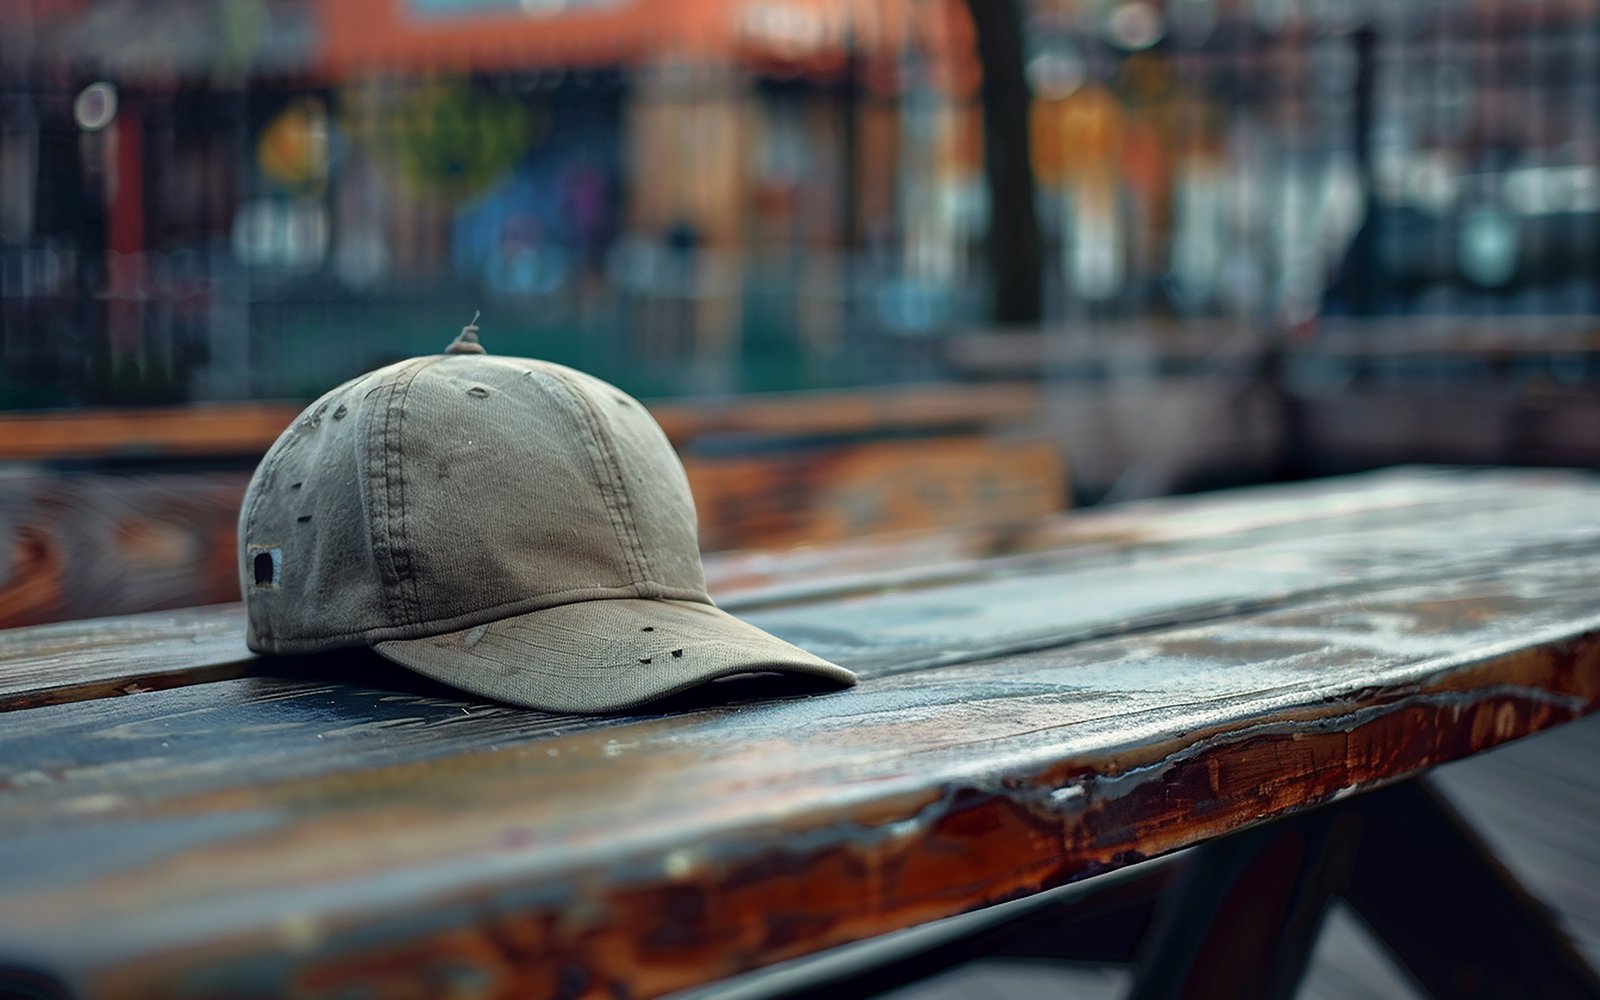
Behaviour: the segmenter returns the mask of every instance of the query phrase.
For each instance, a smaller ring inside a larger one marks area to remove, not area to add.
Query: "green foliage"
[[[401,180],[420,193],[455,203],[477,196],[509,172],[534,139],[534,117],[526,106],[514,98],[485,94],[460,81],[423,83],[402,97],[385,123],[388,134],[376,136],[378,149],[388,153]],[[359,130],[372,137],[371,122]]]

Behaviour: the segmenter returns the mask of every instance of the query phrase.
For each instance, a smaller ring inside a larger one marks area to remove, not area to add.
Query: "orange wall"
[[[453,17],[417,16],[404,0],[323,0],[318,5],[323,22],[326,63],[335,76],[378,70],[421,71],[503,70],[537,66],[610,66],[636,64],[650,53],[708,54],[705,49],[726,51],[729,0],[621,0],[616,5],[547,14],[469,14]]]
[[[383,70],[413,72],[514,69],[524,67],[624,66],[676,55],[699,61],[725,61],[740,58],[782,58],[786,53],[770,27],[783,21],[760,13],[798,15],[829,25],[826,35],[836,45],[848,20],[855,44],[862,49],[894,50],[911,15],[915,0],[620,0],[615,5],[545,14],[481,13],[448,17],[415,15],[406,0],[321,0],[316,4],[323,25],[324,60],[335,77]]]

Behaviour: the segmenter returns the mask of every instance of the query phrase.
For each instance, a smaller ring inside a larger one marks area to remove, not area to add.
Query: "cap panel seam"
[[[380,426],[375,407],[367,410],[364,433],[369,442],[364,451],[364,481],[377,487],[369,498],[363,490],[363,498],[366,503],[369,539],[374,558],[379,570],[381,590],[386,608],[386,617],[392,622],[396,617],[395,583],[398,579],[388,538],[387,514],[389,487],[387,475],[387,455],[382,446],[387,430],[390,401],[395,390],[395,380],[385,380],[370,395],[381,395],[384,419]]]
[[[246,605],[246,636],[264,636],[257,619],[265,616],[265,611],[260,616],[252,612],[252,596],[248,582],[250,557],[248,553],[250,544],[261,542],[258,515],[266,494],[275,482],[283,457],[290,449],[287,444],[281,448],[274,444],[275,450],[265,456],[253,477],[258,488],[248,493],[241,518],[234,571],[240,582],[240,594]]]
[[[619,531],[619,542],[632,552],[637,568],[635,583],[650,582],[653,575],[648,555],[642,544],[633,510],[632,497],[616,458],[615,443],[604,424],[604,420],[587,395],[571,384],[564,374],[559,375],[577,402],[590,426],[594,441],[600,445],[601,458],[607,466],[617,495],[616,502],[621,524]]]
[[[386,451],[392,452],[398,487],[397,491],[399,500],[398,521],[403,544],[404,570],[400,580],[409,584],[409,614],[406,622],[414,622],[422,617],[421,599],[406,508],[406,485],[404,473],[402,440],[404,436],[403,426],[405,415],[403,407],[410,387],[420,373],[444,358],[444,355],[427,357],[408,370],[399,382],[392,400],[392,414],[394,418],[393,438],[386,440]],[[387,435],[389,422],[386,418],[385,430]]]
[[[298,446],[304,442],[306,426],[314,427],[333,399],[349,392],[368,377],[362,376],[351,383],[339,386],[325,393],[309,404],[285,429],[264,455],[252,480],[253,488],[247,493],[240,517],[241,545],[262,544],[259,519],[262,507],[269,502],[268,495]],[[249,615],[248,634],[271,638],[271,634],[258,629],[254,615]],[[246,584],[242,589],[248,611],[254,596]],[[248,563],[240,571],[247,571]]]
[[[628,530],[632,527],[631,512],[622,511],[618,496],[622,496],[621,485],[617,480],[621,470],[616,469],[606,448],[600,446],[600,433],[595,423],[595,418],[581,392],[559,371],[547,370],[545,374],[551,378],[568,397],[577,413],[573,421],[577,428],[615,535],[627,566],[630,584],[636,585],[647,581],[649,576],[635,540],[637,532]]]
[[[257,514],[270,487],[275,483],[280,467],[287,456],[302,439],[302,415],[297,416],[264,457],[260,465],[256,479],[262,487],[254,492],[243,518],[247,528],[253,528]],[[308,411],[317,404],[313,403],[307,407]]]
[[[399,467],[399,412],[406,390],[418,372],[436,358],[427,358],[401,370],[379,389],[387,390],[383,403],[382,423],[368,431],[378,438],[377,447],[368,447],[368,480],[382,484],[382,498],[374,498],[369,511],[370,534],[374,553],[383,576],[385,602],[389,609],[388,619],[411,623],[420,616],[414,569],[409,550],[397,552],[396,535],[401,536],[402,545],[409,546],[410,542],[405,523],[403,477],[396,475]],[[406,593],[408,582],[412,593]]]
[[[251,535],[256,527],[258,512],[268,488],[274,483],[283,454],[289,449],[286,447],[278,449],[264,458],[255,479],[260,486],[248,499],[248,503],[243,518],[246,536]]]

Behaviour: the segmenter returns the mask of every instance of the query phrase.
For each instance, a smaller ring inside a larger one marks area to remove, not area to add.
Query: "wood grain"
[[[470,996],[652,994],[1089,875],[1456,758],[1580,715],[1600,702],[1600,557],[1504,568],[1450,584],[1400,585],[1218,623],[878,679],[849,695],[743,704],[545,732],[439,757],[309,777],[236,774],[237,761],[213,762],[234,780],[203,790],[80,800],[42,817],[6,810],[0,924],[9,953],[45,956],[101,996],[226,995],[422,995],[453,983]],[[363,692],[323,720],[323,741],[350,731]],[[267,712],[241,710],[231,729],[247,733],[287,718]],[[170,758],[189,754],[182,729],[167,733]]]
[[[959,526],[936,530],[885,533],[839,543],[708,554],[704,565],[713,595],[737,595],[741,603],[783,603],[853,591],[864,592],[972,576],[974,561],[983,560],[985,574],[1007,569],[1011,559],[1030,563],[1035,555],[1080,560],[1088,556],[1149,553],[1195,547],[1228,548],[1314,532],[1340,532],[1499,510],[1525,509],[1533,501],[1527,489],[1587,489],[1594,480],[1565,472],[1485,470],[1461,471],[1402,467],[1338,478],[1143,501],[1073,511],[1019,522]]]
[[[896,670],[1192,620],[1405,574],[1451,575],[1518,545],[1588,539],[1588,525],[1562,520],[1576,504],[1591,502],[1590,479],[1569,474],[1404,472],[1366,475],[1338,481],[1237,491],[1226,496],[1149,502],[1040,520],[1019,526],[919,534],[783,552],[708,558],[707,575],[720,604],[824,655]],[[276,671],[284,661],[254,661],[232,637],[243,633],[239,608],[228,607],[0,632],[0,711]],[[1461,533],[1498,531],[1490,549],[1462,552],[1455,541]],[[1082,595],[1062,607],[1060,594]]]
[[[1037,385],[1015,382],[979,386],[944,385],[880,386],[865,390],[828,390],[742,396],[720,403],[712,400],[646,401],[649,408],[677,448],[691,448],[697,441],[712,436],[756,435],[769,437],[877,435],[899,431],[931,432],[988,429],[1029,425],[1040,418],[1040,394]]]
[[[20,411],[0,414],[0,460],[55,461],[66,459],[121,457],[174,457],[256,455],[263,453],[301,410],[299,405],[280,403],[202,405],[143,409],[83,409],[67,411]]]
[[[0,632],[0,711],[141,693],[162,688],[201,684],[260,671],[265,662],[249,651],[244,642],[242,606],[230,605],[63,623]]]
[[[830,651],[866,677],[856,690],[806,698],[785,687],[720,686],[647,715],[589,720],[515,711],[454,696],[369,660],[306,657],[268,675],[6,714],[0,744],[0,954],[45,968],[92,996],[647,996],[1091,875],[1455,759],[1581,715],[1600,701],[1600,499],[1586,480],[1549,478],[1449,518],[1426,506],[1338,533],[1291,526],[1240,548],[1215,535],[1195,549],[1098,550],[1083,567],[1026,568],[902,591],[770,604],[750,618]],[[1158,619],[1161,600],[1179,601],[1184,619]]]
[[[1067,473],[1056,445],[1041,438],[991,440],[973,435],[796,448],[755,456],[704,458],[688,456],[684,462],[698,510],[702,546],[708,549],[769,548],[836,541],[893,530],[925,529],[970,524],[1020,523],[1066,507]]]
[[[236,540],[237,514],[249,476],[241,473],[133,474],[64,474],[10,475],[0,479],[0,629],[44,622],[136,613],[237,599]]]

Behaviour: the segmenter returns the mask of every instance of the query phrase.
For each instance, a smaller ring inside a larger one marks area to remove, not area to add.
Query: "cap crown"
[[[248,487],[240,520],[241,583],[248,611],[248,644],[257,651],[287,653],[433,635],[557,605],[613,597],[667,598],[707,602],[693,503],[683,468],[661,429],[640,403],[600,379],[551,363],[478,354],[447,354],[405,360],[350,381],[311,404],[268,450]]]

